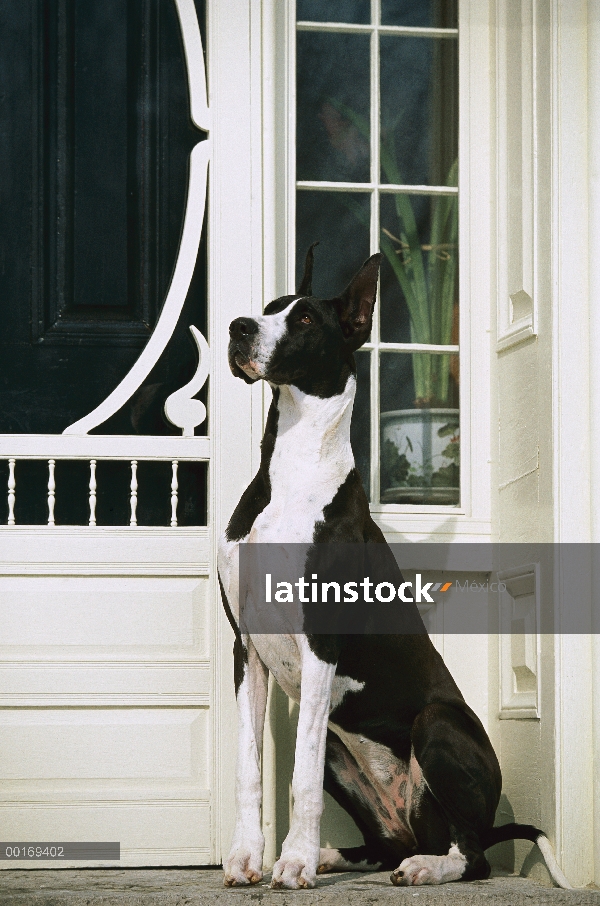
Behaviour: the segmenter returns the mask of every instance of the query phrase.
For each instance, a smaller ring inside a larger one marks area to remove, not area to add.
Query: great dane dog
[[[272,887],[314,887],[317,873],[330,871],[394,869],[390,878],[395,885],[418,885],[487,878],[491,869],[483,851],[494,843],[517,838],[537,841],[555,883],[568,888],[545,834],[532,826],[513,824],[492,828],[501,790],[501,773],[495,753],[479,719],[467,704],[427,634],[373,635],[241,634],[239,627],[239,549],[241,544],[283,542],[316,545],[331,541],[386,545],[384,537],[372,518],[350,444],[350,423],[356,387],[355,351],[370,337],[381,254],[371,255],[338,298],[322,300],[312,296],[313,250],[311,246],[299,292],[268,303],[261,318],[239,317],[230,324],[229,364],[233,374],[248,383],[265,379],[274,392],[263,438],[260,468],[241,498],[219,543],[219,575],[224,606],[235,633],[234,654],[239,733],[236,779],[236,821],[231,850],[225,865],[225,885],[251,885],[262,879],[264,839],[261,827],[261,753],[269,670],[290,699],[300,703],[292,788],[294,803],[290,829],[272,873]],[[364,845],[349,849],[319,849],[324,788],[350,813],[364,837]]]

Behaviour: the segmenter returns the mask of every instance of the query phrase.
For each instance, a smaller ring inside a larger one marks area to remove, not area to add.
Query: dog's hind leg
[[[320,848],[318,873],[350,871],[364,872],[369,871],[378,871],[392,866],[385,866],[383,860],[374,854],[373,848],[365,844],[361,846],[345,848]],[[395,864],[396,859],[391,864]]]
[[[398,864],[398,860],[411,852],[411,848],[401,842],[387,838],[381,833],[381,822],[377,812],[377,794],[361,771],[354,758],[343,743],[332,731],[328,731],[326,745],[326,756],[324,780],[324,788],[332,797],[353,819],[364,839],[364,845],[350,848],[329,848],[320,850],[319,873],[334,871],[370,871],[389,870]]]
[[[477,880],[489,877],[490,867],[484,854],[482,841],[486,831],[492,826],[500,792],[501,777],[495,754],[481,724],[467,706],[441,703],[429,704],[417,717],[412,728],[413,750],[409,767],[412,788],[410,814],[411,828],[417,840],[417,853],[401,862],[390,878],[395,885],[439,884],[457,880]]]

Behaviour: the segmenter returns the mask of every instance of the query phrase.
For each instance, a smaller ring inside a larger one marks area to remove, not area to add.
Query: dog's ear
[[[333,300],[347,345],[351,351],[356,350],[367,341],[371,333],[373,313],[376,297],[378,274],[380,264],[383,257],[381,253],[377,253],[368,258],[359,271],[353,278],[346,289],[339,298]]]
[[[315,241],[309,248],[306,255],[304,272],[302,280],[297,292],[297,295],[302,296],[308,296],[312,295],[312,275],[314,260],[314,249],[319,243],[319,241]]]

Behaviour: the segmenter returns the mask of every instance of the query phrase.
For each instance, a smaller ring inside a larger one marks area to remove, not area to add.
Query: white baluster
[[[171,526],[177,526],[177,515],[178,493],[178,461],[173,459],[172,464],[171,498]]]
[[[131,506],[131,511],[130,526],[137,526],[137,491],[138,487],[137,476],[137,460],[131,460],[131,496],[130,500]]]
[[[96,481],[96,460],[92,459],[90,462],[89,496],[89,511],[90,509],[89,526],[96,526],[96,490],[97,486]]]
[[[51,458],[48,462],[49,473],[48,474],[48,525],[55,525],[54,513],[55,503],[55,460]]]
[[[15,458],[10,458],[9,463],[8,492],[8,525],[15,525],[15,518],[14,514],[15,502],[15,490],[16,486],[15,477]]]

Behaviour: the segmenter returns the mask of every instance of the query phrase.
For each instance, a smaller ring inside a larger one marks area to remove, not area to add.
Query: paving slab
[[[540,903],[549,906],[600,906],[600,890],[588,888],[570,891],[546,887],[528,878],[499,875],[486,881],[447,884],[436,887],[400,888],[391,886],[388,872],[371,874],[345,873],[320,876],[315,889],[294,891],[270,890],[268,875],[261,884],[248,888],[223,888],[222,870],[179,869],[158,869],[8,870],[0,872],[0,905],[5,906],[210,906],[337,906],[370,906],[374,904],[423,906],[449,904],[453,906],[533,906]]]

